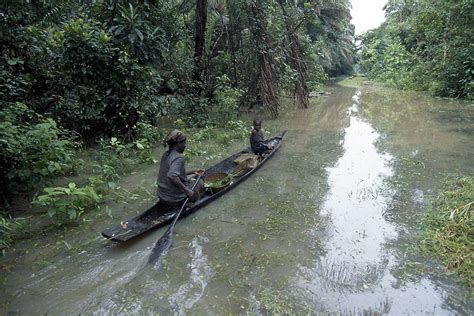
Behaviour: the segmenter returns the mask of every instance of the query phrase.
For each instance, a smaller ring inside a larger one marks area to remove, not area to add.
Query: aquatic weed
[[[312,307],[307,303],[303,303],[297,300],[292,293],[288,293],[288,291],[283,289],[282,290],[267,288],[261,288],[256,291],[255,298],[256,302],[254,307],[256,314],[271,315],[316,315],[316,314]]]
[[[424,252],[435,256],[441,259],[447,270],[456,272],[464,282],[472,288],[474,287],[474,218],[473,214],[474,210],[474,177],[463,177],[456,179],[446,181],[445,188],[438,196],[422,221],[420,237],[420,249]]]

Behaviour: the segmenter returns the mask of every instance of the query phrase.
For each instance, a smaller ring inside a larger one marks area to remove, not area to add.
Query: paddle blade
[[[171,247],[172,241],[172,230],[168,229],[165,233],[156,243],[153,249],[152,250],[148,260],[148,264],[152,264],[158,260],[162,253],[166,252]]]

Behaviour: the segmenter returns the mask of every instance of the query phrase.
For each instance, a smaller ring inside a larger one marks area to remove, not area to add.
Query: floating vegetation
[[[295,207],[295,203],[299,202],[288,199],[284,200],[276,200],[270,201],[264,206],[270,211],[265,219],[262,221],[257,222],[252,225],[252,229],[255,234],[259,236],[261,240],[265,240],[269,238],[280,236],[285,231],[289,229],[295,229],[302,225],[307,225],[309,220],[306,212],[313,213],[317,211],[314,205],[310,205],[309,200],[307,207]],[[306,201],[299,201],[300,203],[304,203]],[[295,220],[296,216],[299,220]]]
[[[399,191],[406,192],[412,190],[413,183],[419,180],[426,171],[426,165],[424,161],[425,159],[416,154],[412,154],[403,156],[397,159],[393,163],[393,167],[395,171],[394,176],[386,179],[385,181],[388,186]]]
[[[420,247],[423,252],[431,254],[441,259],[447,270],[452,271],[458,274],[462,280],[472,288],[474,287],[474,218],[473,214],[474,210],[474,177],[465,177],[447,181],[444,191],[439,195],[422,221],[420,238],[421,240]]]
[[[285,290],[279,290],[267,288],[260,288],[256,293],[254,299],[255,301],[252,307],[252,312],[254,312],[258,315],[298,315],[296,314],[312,315],[316,314],[312,307],[306,302],[301,302],[293,297],[295,296]]]

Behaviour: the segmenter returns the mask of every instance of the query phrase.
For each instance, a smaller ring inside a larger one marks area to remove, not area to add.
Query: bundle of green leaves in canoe
[[[221,190],[231,183],[232,177],[232,175],[227,173],[217,172],[219,173],[215,173],[207,175],[204,180],[205,187],[206,187],[210,188],[213,193],[217,192]]]

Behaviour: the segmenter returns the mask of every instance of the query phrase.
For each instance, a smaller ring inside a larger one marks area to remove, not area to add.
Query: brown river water
[[[330,94],[312,99],[310,109],[287,109],[278,120],[264,122],[264,127],[273,131],[288,128],[282,147],[266,165],[232,191],[199,211],[177,223],[171,249],[154,267],[146,264],[151,248],[167,228],[162,228],[124,244],[116,244],[101,238],[100,231],[106,227],[137,214],[153,202],[153,186],[157,171],[156,165],[127,176],[121,183],[128,195],[108,206],[113,210],[114,220],[105,216],[89,217],[79,226],[40,239],[20,241],[14,252],[19,258],[2,273],[0,314],[25,315],[39,314],[58,315],[83,314],[222,315],[242,314],[259,315],[275,314],[410,315],[466,315],[474,313],[473,294],[451,275],[445,274],[439,262],[415,253],[415,235],[420,218],[447,175],[474,175],[474,108],[471,104],[397,91],[366,84],[356,88],[333,86],[327,88]]]

